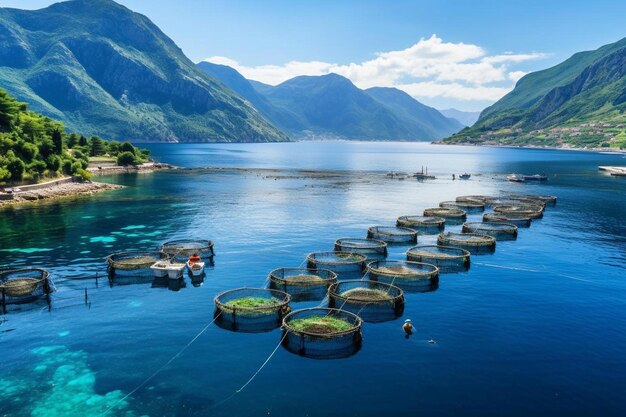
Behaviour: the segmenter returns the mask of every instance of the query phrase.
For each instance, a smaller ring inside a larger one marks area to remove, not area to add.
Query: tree
[[[55,153],[55,146],[51,139],[46,138],[42,140],[38,147],[39,149],[39,154],[44,158],[46,158],[51,155]]]
[[[106,144],[104,140],[96,136],[92,136],[90,139],[90,154],[91,156],[95,156],[104,155],[106,152]]]
[[[79,140],[79,135],[75,133],[71,133],[68,137],[67,142],[67,146],[70,150],[71,149],[78,144]]]
[[[54,130],[52,134],[52,141],[54,145],[54,150],[57,155],[61,155],[63,151],[63,141],[61,132],[58,130]]]
[[[127,142],[123,142],[120,148],[120,152],[129,152],[133,154],[137,153],[136,152],[136,148],[130,143],[126,141]]]
[[[68,175],[72,174],[72,167],[73,161],[69,159],[64,159],[61,164],[61,167],[64,174]]]
[[[121,166],[136,165],[137,165],[136,156],[132,153],[127,151],[119,154],[117,158],[117,165]]]
[[[87,139],[83,136],[81,135],[79,139],[78,144],[79,146],[84,147],[88,145],[88,143]]]
[[[8,163],[6,169],[10,172],[12,180],[17,181],[21,180],[25,171],[25,164],[21,160],[17,159],[11,159]]]
[[[35,172],[39,174],[43,174],[47,167],[46,163],[40,160],[35,160],[28,165],[28,168],[29,172]]]
[[[61,160],[60,156],[54,155],[52,155],[47,158],[46,163],[48,169],[53,172],[58,172],[61,167]]]

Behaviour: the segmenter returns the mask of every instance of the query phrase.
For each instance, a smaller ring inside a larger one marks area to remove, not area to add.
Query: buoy
[[[408,335],[412,335],[414,329],[412,323],[410,319],[406,319],[402,327],[402,328],[405,332]]]

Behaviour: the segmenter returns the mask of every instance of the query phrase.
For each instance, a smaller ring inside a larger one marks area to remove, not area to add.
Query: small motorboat
[[[190,261],[187,261],[187,267],[192,277],[193,276],[200,276],[202,275],[204,271],[205,263],[203,262],[198,262],[190,263]]]
[[[523,176],[525,180],[530,181],[547,181],[548,178],[547,175],[543,174],[535,174],[533,175],[525,175]]]
[[[196,254],[191,255],[186,263],[186,265],[192,277],[200,276],[204,273],[205,262],[202,262],[200,257]]]
[[[522,183],[526,181],[524,176],[519,174],[509,174],[511,175],[507,175],[506,178],[507,180],[513,182],[517,182]]]
[[[460,174],[459,177],[461,179],[465,179],[463,180],[469,179],[471,178],[471,174],[467,173],[462,173],[464,174]]]
[[[174,263],[167,261],[158,261],[149,268],[153,271],[154,276],[158,278],[162,278],[166,276],[170,279],[177,279],[181,277],[184,269],[186,265],[182,263]]]

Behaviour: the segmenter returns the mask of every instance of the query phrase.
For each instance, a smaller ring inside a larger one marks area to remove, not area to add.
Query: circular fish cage
[[[415,244],[417,241],[417,232],[411,228],[392,226],[373,226],[368,229],[367,237],[380,240],[392,245]]]
[[[437,239],[437,244],[443,246],[457,247],[468,250],[471,254],[491,253],[495,251],[496,245],[496,239],[493,237],[481,234],[465,233],[457,233],[447,232],[439,235]]]
[[[520,205],[498,205],[493,208],[494,212],[499,214],[521,216],[528,217],[532,219],[539,219],[543,217],[543,213],[538,206]]]
[[[325,269],[336,273],[339,279],[343,279],[360,278],[365,268],[366,256],[361,254],[349,252],[315,252],[307,255],[307,268],[318,269]]]
[[[165,243],[161,246],[161,250],[176,262],[186,262],[190,256],[195,254],[199,256],[203,259],[212,259],[215,255],[213,242],[209,240],[173,240]]]
[[[484,204],[487,199],[491,197],[487,196],[479,195],[469,195],[467,196],[460,196],[455,198],[456,202],[468,202],[466,201],[473,202],[479,202]]]
[[[517,239],[518,229],[514,224],[504,223],[490,223],[472,222],[470,223],[465,223],[462,228],[462,233],[471,233],[491,236],[497,240],[513,240]]]
[[[282,323],[283,318],[291,311],[289,304],[291,297],[285,292],[271,289],[249,288],[240,288],[219,293],[214,299],[215,307],[214,317],[217,325],[227,330],[252,333],[269,331],[279,327]]]
[[[468,212],[481,212],[485,210],[485,205],[483,202],[475,200],[466,200],[464,201],[445,201],[440,203],[439,206],[442,208],[446,208],[459,209],[463,210],[467,213]]]
[[[483,223],[505,223],[512,224],[518,227],[530,227],[532,220],[530,217],[517,216],[513,215],[507,215],[491,213],[485,213],[483,216]]]
[[[53,292],[53,287],[50,282],[48,270],[38,268],[16,268],[14,269],[6,269],[0,270],[0,305],[23,304],[35,301]]]
[[[461,224],[465,221],[467,217],[467,212],[459,208],[446,208],[438,207],[436,208],[428,208],[424,210],[423,215],[427,217],[437,217],[446,219],[446,224]]]
[[[512,196],[503,197],[491,198],[486,200],[485,204],[491,207],[507,205],[511,205],[516,206],[520,205],[529,206],[535,207],[535,211],[536,210],[544,211],[545,205],[542,201],[536,200],[532,200],[525,198]]]
[[[467,271],[470,267],[470,252],[464,249],[438,245],[424,245],[411,248],[406,252],[407,260],[411,262],[425,263],[434,265],[439,268],[439,273],[455,273]]]
[[[285,316],[282,324],[283,332],[283,346],[289,351],[305,357],[316,359],[327,359],[342,358],[352,356],[361,348],[362,340],[362,319],[356,315],[347,311],[327,308],[310,308],[297,310]]]
[[[169,259],[167,254],[161,251],[128,251],[126,252],[121,252],[110,255],[107,258],[108,270],[110,279],[117,277],[151,277],[153,274],[150,268],[153,264],[160,260]]]
[[[446,219],[439,217],[417,216],[402,216],[397,219],[397,226],[412,229],[424,234],[437,234],[444,230]]]
[[[546,195],[524,194],[520,195],[516,195],[516,197],[527,199],[533,201],[540,201],[547,205],[556,205],[557,201],[557,197],[556,196]]]
[[[328,294],[328,307],[351,312],[362,318],[366,322],[380,322],[393,320],[401,316],[404,310],[404,292],[396,286],[371,280],[351,280],[349,281],[337,282],[329,287]]]
[[[381,240],[375,239],[345,238],[335,240],[334,249],[338,252],[342,252],[357,253],[366,256],[368,260],[385,259],[388,253],[387,247],[387,243]]]
[[[439,268],[432,264],[416,262],[398,261],[375,261],[368,264],[368,268],[369,278],[373,281],[394,285],[408,292],[427,292],[438,288]]]
[[[271,289],[283,291],[291,296],[292,301],[309,301],[322,300],[326,295],[329,286],[337,280],[337,274],[329,270],[320,269],[298,268],[279,268],[270,272],[269,279]]]

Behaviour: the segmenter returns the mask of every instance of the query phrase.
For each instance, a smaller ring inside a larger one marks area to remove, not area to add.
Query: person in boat
[[[402,328],[406,334],[406,336],[407,338],[413,334],[414,326],[413,328],[412,322],[410,319],[406,319],[402,327]]]
[[[201,259],[198,255],[194,253],[189,258],[189,263],[191,266],[195,264],[196,263],[201,261]]]

